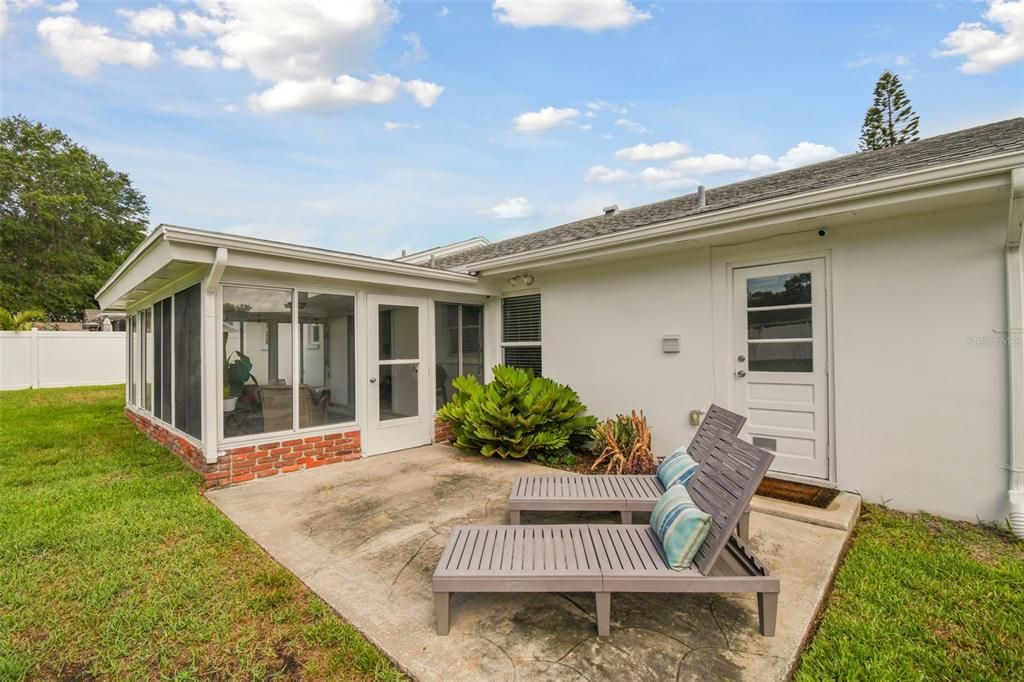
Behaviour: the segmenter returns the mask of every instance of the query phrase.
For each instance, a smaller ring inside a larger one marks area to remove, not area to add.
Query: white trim
[[[249,434],[220,439],[217,444],[222,454],[227,450],[250,445],[297,438],[304,438],[337,431],[350,431],[354,429],[362,431],[361,427],[357,421],[320,425],[299,429],[256,434]]]

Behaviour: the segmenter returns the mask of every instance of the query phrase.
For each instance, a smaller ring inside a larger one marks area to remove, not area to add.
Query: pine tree
[[[878,80],[874,90],[874,103],[866,113],[860,136],[860,151],[874,150],[905,144],[919,139],[919,117],[914,111],[898,76],[885,69]]]

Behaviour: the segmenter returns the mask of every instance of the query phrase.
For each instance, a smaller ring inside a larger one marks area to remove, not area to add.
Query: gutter
[[[665,236],[683,235],[713,226],[717,227],[801,210],[818,208],[846,200],[859,199],[922,188],[953,181],[960,181],[1007,172],[1024,165],[1024,152],[1016,151],[895,175],[714,211],[706,211],[673,220],[514,254],[486,259],[457,266],[460,271],[499,275],[502,269],[534,264],[538,260],[567,258],[577,254]]]
[[[1019,538],[1024,539],[1024,263],[1021,246],[1024,233],[1024,167],[1012,169],[1010,207],[1005,252],[1007,271],[1007,322],[1006,339],[1008,350],[1009,389],[1010,453],[1009,525],[1013,533]]]

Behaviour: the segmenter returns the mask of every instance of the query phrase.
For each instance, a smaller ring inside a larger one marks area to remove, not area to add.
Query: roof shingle
[[[573,222],[459,252],[435,261],[434,267],[449,269],[498,257],[522,253],[546,247],[629,230],[701,213],[706,213],[855,183],[1002,153],[1024,150],[1024,116],[933,137],[904,145],[875,151],[852,154],[828,161],[706,190],[706,208],[699,210],[696,193],[620,211],[608,216],[602,215]]]

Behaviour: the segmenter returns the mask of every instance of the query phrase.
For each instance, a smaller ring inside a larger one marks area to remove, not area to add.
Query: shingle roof
[[[950,133],[891,148],[847,155],[833,160],[706,190],[706,208],[698,209],[696,193],[620,211],[608,216],[600,215],[456,253],[436,260],[433,266],[448,269],[493,258],[528,252],[536,249],[629,230],[701,213],[705,214],[724,209],[850,184],[1007,152],[1024,150],[1024,116]]]

